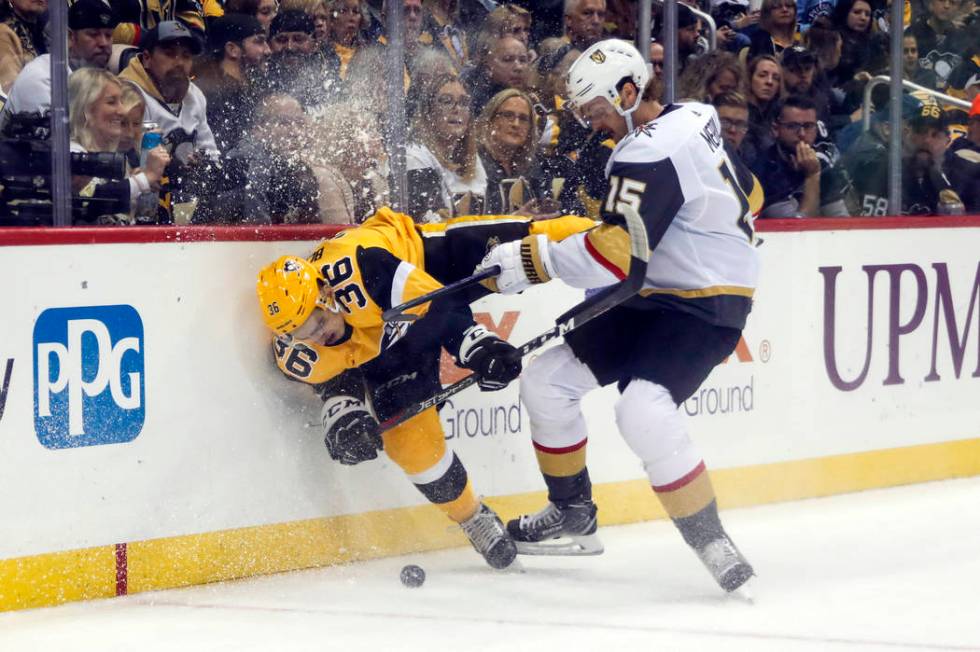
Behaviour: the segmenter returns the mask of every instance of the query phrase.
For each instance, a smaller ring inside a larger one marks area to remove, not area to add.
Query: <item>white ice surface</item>
[[[607,550],[603,556],[580,558],[523,558],[525,573],[498,573],[488,570],[469,548],[100,601],[0,615],[0,651],[31,650],[248,651],[287,650],[551,651],[580,650],[774,650],[980,650],[980,477],[727,512],[723,516],[728,531],[756,568],[754,605],[724,597],[670,524],[662,521],[600,530]],[[421,589],[405,589],[398,580],[399,568],[408,562],[423,565],[429,577]]]

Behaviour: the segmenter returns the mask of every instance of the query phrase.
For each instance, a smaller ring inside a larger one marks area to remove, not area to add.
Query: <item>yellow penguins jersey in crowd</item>
[[[444,223],[416,225],[410,216],[383,208],[357,227],[343,231],[318,246],[307,259],[317,266],[331,290],[348,326],[341,340],[329,345],[282,336],[275,339],[274,345],[278,366],[290,377],[312,384],[324,383],[346,370],[358,367],[372,360],[404,336],[409,328],[425,328],[425,321],[384,323],[381,315],[385,310],[437,289],[444,284],[470,275],[491,245],[529,235],[544,234],[554,241],[595,226],[592,220],[571,216],[535,222],[529,218],[512,216],[485,216],[463,217]],[[407,311],[418,316],[424,316],[432,304],[426,303]]]

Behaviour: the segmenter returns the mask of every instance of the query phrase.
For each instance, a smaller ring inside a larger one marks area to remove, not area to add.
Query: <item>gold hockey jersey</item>
[[[287,376],[312,384],[327,382],[347,369],[359,367],[375,358],[403,337],[410,327],[425,328],[425,322],[383,322],[382,313],[387,309],[433,291],[447,283],[471,273],[489,247],[498,242],[520,238],[530,234],[545,234],[554,241],[595,226],[592,220],[571,216],[536,222],[529,218],[510,216],[469,216],[437,224],[416,225],[410,216],[382,208],[358,227],[343,231],[318,245],[307,259],[316,266],[332,289],[347,326],[345,334],[339,341],[329,345],[282,336],[275,339],[274,348],[278,366]],[[420,317],[426,314],[432,304],[426,303],[407,311]]]

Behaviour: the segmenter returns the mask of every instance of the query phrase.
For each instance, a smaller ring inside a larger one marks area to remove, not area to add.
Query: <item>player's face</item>
[[[330,345],[341,338],[346,330],[346,326],[342,315],[337,307],[333,297],[325,285],[321,290],[321,302],[305,322],[291,333],[292,337],[296,339]]]
[[[617,142],[627,135],[627,125],[624,117],[620,116],[609,101],[602,97],[592,99],[578,111],[581,118],[593,131],[610,137]]]

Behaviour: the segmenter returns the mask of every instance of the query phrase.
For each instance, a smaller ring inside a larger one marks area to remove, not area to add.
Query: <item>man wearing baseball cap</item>
[[[907,214],[933,215],[963,213],[963,203],[942,170],[945,153],[950,143],[949,120],[943,108],[937,104],[924,103],[917,114],[910,121],[909,132],[905,141],[908,155],[903,161],[903,211]]]
[[[146,103],[144,121],[157,122],[165,137],[175,145],[190,143],[195,152],[202,151],[214,159],[220,154],[206,116],[206,100],[200,89],[190,81],[193,57],[203,52],[203,45],[197,36],[179,21],[163,21],[141,38],[142,51],[139,57],[133,59],[119,77],[136,85],[143,95]],[[186,164],[191,159],[178,153]]]
[[[83,67],[106,68],[111,54],[112,34],[118,20],[108,0],[76,0],[68,9],[68,47],[69,73]],[[24,67],[11,88],[0,122],[5,123],[10,114],[22,112],[43,112],[49,110],[51,101],[50,54],[44,54],[34,59]]]
[[[980,214],[980,93],[974,97],[968,116],[967,131],[966,135],[955,140],[946,153],[944,168],[952,186],[962,199],[967,212]]]
[[[267,62],[270,52],[265,30],[256,17],[243,14],[228,14],[211,21],[209,25],[208,58],[198,68],[196,82],[207,98],[207,118],[221,152],[231,151],[250,127],[261,80],[267,68]]]

